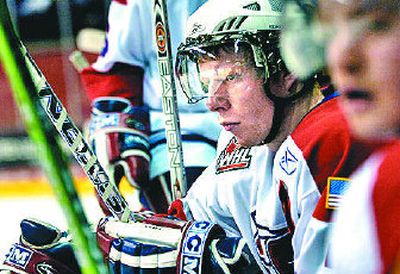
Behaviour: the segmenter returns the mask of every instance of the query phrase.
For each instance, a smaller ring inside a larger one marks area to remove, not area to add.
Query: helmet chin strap
[[[281,128],[281,125],[284,118],[284,109],[286,105],[286,102],[282,100],[278,100],[280,101],[273,101],[274,103],[274,110],[272,120],[272,124],[268,134],[264,140],[263,140],[262,144],[267,144],[273,141],[277,136]]]
[[[287,98],[282,98],[278,97],[271,93],[268,81],[264,82],[264,89],[267,96],[274,104],[274,111],[273,115],[271,128],[268,134],[265,139],[260,144],[267,144],[273,141],[277,136],[280,131],[284,118],[285,112],[285,108],[293,102],[308,93],[308,89],[304,86],[302,90],[295,95],[291,97]]]

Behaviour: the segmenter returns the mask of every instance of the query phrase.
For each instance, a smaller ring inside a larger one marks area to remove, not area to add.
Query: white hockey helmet
[[[217,58],[213,49],[223,46],[231,46],[235,52],[239,51],[243,48],[250,49],[253,56],[255,66],[263,70],[265,79],[279,71],[284,67],[279,52],[279,31],[281,28],[281,14],[283,3],[279,0],[232,0],[228,2],[219,0],[209,0],[196,11],[189,19],[187,24],[186,39],[178,48],[176,66],[176,72],[180,84],[190,103],[194,103],[210,95],[206,84],[202,83],[199,68],[199,60],[205,56],[208,58]]]

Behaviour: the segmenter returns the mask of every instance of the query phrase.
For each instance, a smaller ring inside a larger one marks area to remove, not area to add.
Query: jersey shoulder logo
[[[340,206],[340,202],[342,201],[343,196],[348,188],[350,184],[350,180],[348,178],[336,177],[328,177],[327,186],[326,208],[331,209],[336,209]]]
[[[279,165],[284,172],[288,175],[291,175],[296,171],[297,167],[298,160],[295,156],[289,149],[287,146],[283,156],[281,158],[279,162]]]
[[[235,137],[233,137],[222,151],[219,156],[217,160],[215,173],[218,174],[229,171],[248,168],[250,165],[252,156],[250,154],[250,148],[246,148],[239,146]]]

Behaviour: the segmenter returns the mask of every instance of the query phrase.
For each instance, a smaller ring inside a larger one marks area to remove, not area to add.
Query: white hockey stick
[[[89,66],[89,62],[85,57],[82,52],[94,54],[100,54],[103,48],[106,35],[105,31],[93,28],[85,28],[80,31],[77,35],[76,40],[76,45],[77,49],[72,52],[69,56],[70,61],[78,72],[80,72],[85,68]]]
[[[173,248],[177,248],[179,244],[182,237],[182,231],[179,229],[167,227],[145,223],[124,223],[116,221],[111,220],[106,223],[104,227],[106,233],[111,236],[114,237],[132,238],[144,243],[167,246]]]
[[[172,200],[185,196],[187,189],[186,177],[183,162],[183,155],[177,104],[172,55],[169,33],[167,9],[166,8],[166,4],[164,0],[154,0],[153,4],[154,16],[155,35],[157,47],[158,66],[163,90],[162,99],[163,111],[165,115],[165,127],[170,169],[170,173],[172,193]]]

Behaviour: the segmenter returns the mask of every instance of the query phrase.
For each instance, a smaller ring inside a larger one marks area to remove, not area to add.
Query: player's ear
[[[285,94],[285,98],[286,96],[288,97],[291,95],[298,93],[304,86],[304,85],[295,74],[287,72],[283,72],[282,75],[282,83],[284,88],[283,90],[288,94]]]
[[[286,71],[281,71],[279,74],[274,77],[271,77],[270,82],[270,86],[272,93],[279,96],[279,97],[286,98],[297,92],[302,89],[303,85],[299,80],[297,76],[293,74]]]

